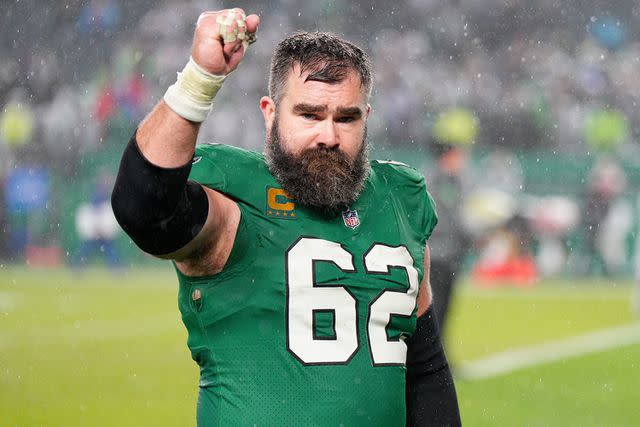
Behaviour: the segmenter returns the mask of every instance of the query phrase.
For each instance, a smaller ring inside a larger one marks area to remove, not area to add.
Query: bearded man
[[[275,49],[270,70],[269,95],[260,100],[267,133],[264,155],[225,145],[195,145],[199,127],[211,110],[213,98],[227,75],[239,65],[258,28],[259,18],[238,9],[202,13],[196,26],[190,61],[155,109],[142,121],[124,152],[111,203],[119,223],[143,251],[174,262],[179,281],[179,307],[189,335],[188,346],[201,371],[197,412],[198,426],[273,425],[344,425],[349,426],[460,425],[456,393],[431,310],[428,239],[438,219],[422,176],[410,167],[394,162],[367,161],[366,123],[372,107],[367,103],[372,83],[370,60],[360,48],[331,34],[298,32],[282,40]]]

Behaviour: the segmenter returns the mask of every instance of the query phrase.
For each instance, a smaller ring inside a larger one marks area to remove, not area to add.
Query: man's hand
[[[218,75],[227,75],[237,67],[244,55],[249,42],[254,39],[259,23],[259,17],[255,14],[246,16],[244,10],[240,8],[203,12],[198,19],[193,40],[191,55],[196,63],[210,73]]]

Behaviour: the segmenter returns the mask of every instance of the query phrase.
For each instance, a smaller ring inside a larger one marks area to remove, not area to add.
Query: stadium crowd
[[[257,101],[266,91],[268,62],[277,39],[298,28],[334,31],[363,46],[373,55],[375,78],[368,134],[375,150],[392,152],[402,149],[428,157],[435,138],[433,130],[442,114],[455,106],[469,113],[474,131],[463,133],[464,143],[476,149],[499,153],[478,164],[479,183],[494,181],[510,183],[507,193],[527,191],[511,151],[545,151],[566,155],[582,155],[607,152],[626,160],[639,157],[640,111],[635,103],[640,96],[640,40],[637,33],[640,6],[629,0],[604,5],[594,0],[551,1],[497,0],[411,0],[404,2],[328,0],[301,3],[290,0],[244,1],[241,6],[262,16],[261,34],[240,71],[230,78],[216,100],[216,113],[206,122],[200,134],[201,141],[221,142],[258,150],[263,145],[264,131]],[[201,10],[223,8],[222,1],[173,1],[73,0],[43,4],[34,0],[9,3],[3,17],[0,75],[0,180],[4,200],[9,199],[12,170],[39,168],[73,182],[87,154],[103,151],[119,152],[141,116],[157,102],[185,63],[195,21]],[[8,225],[13,204],[5,202],[0,210],[3,233],[15,231]],[[576,202],[583,205],[589,187],[586,181]],[[633,198],[632,186],[625,186],[619,193]],[[25,239],[6,238],[9,247]],[[12,248],[0,249],[6,258]]]

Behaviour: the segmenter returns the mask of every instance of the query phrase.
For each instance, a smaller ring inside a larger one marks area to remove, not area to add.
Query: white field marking
[[[507,374],[519,370],[564,359],[572,358],[634,344],[640,343],[640,323],[634,323],[570,337],[566,339],[530,346],[517,348],[498,353],[479,360],[465,363],[458,367],[454,372],[464,380],[481,380]]]

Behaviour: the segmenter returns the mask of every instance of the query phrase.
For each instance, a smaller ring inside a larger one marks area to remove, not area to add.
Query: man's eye
[[[350,123],[354,121],[355,119],[354,117],[348,116],[346,117],[342,117],[337,119],[336,121],[339,123]]]
[[[317,117],[313,114],[302,114],[302,117],[305,119],[309,120],[313,120]]]

